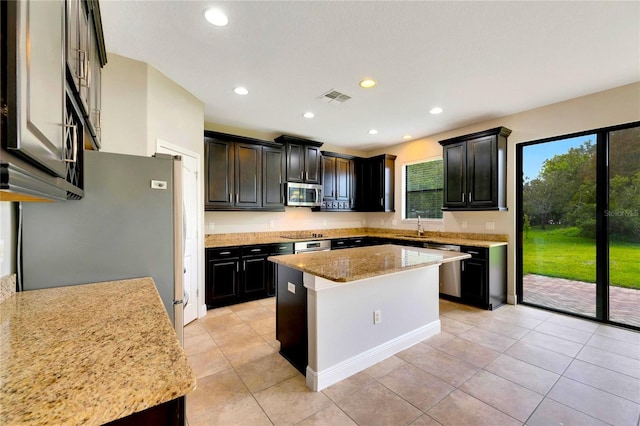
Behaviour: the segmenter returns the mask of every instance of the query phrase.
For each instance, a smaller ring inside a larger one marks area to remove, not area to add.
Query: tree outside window
[[[424,219],[442,219],[443,189],[443,159],[436,159],[404,166],[405,180],[405,219],[417,218],[419,216]]]

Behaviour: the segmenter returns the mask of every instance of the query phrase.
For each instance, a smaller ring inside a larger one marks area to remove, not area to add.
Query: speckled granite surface
[[[270,257],[268,259],[279,264],[336,282],[349,282],[416,268],[470,258],[469,254],[454,252],[449,252],[387,244],[378,246],[352,248],[330,251],[311,252]]]
[[[26,424],[33,425],[102,424],[182,396],[195,389],[196,381],[151,278],[136,279],[21,292],[0,305],[0,425]]]
[[[6,300],[11,297],[15,293],[16,285],[16,274],[13,274],[0,278],[0,304]]]
[[[205,237],[205,247],[210,248],[247,245],[265,244],[352,237],[363,237],[394,238],[412,241],[434,242],[448,244],[463,245],[488,248],[507,244],[508,236],[503,234],[452,233],[448,232],[438,232],[426,231],[423,236],[418,237],[415,231],[406,231],[378,228],[346,228],[317,231],[296,231],[220,234],[210,234]],[[284,235],[292,238],[283,238]],[[313,235],[318,233],[322,236]]]

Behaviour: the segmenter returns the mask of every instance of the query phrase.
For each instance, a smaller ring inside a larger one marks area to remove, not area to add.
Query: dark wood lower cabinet
[[[185,396],[175,399],[139,412],[130,415],[114,421],[105,424],[108,426],[136,426],[143,425],[166,426],[183,426],[185,423]]]
[[[276,302],[277,306],[276,313],[276,338],[280,343],[280,354],[305,376],[308,360],[307,302],[307,290],[303,284],[303,272],[280,265],[278,265],[277,297]]]
[[[471,254],[472,258],[461,261],[462,274],[461,279],[461,301],[464,303],[491,310],[496,308],[506,303],[507,299],[506,256],[506,245],[488,248],[468,247],[462,247],[460,251]]]

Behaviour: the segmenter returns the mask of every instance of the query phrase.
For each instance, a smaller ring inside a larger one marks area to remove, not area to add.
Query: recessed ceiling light
[[[405,140],[411,139],[413,137],[410,135],[404,135],[403,138]]]
[[[360,81],[359,85],[363,88],[371,88],[375,86],[377,84],[375,80],[371,79],[365,79],[361,81]]]
[[[305,113],[301,115],[305,118],[312,118],[316,115],[314,113],[310,112],[305,112]]]
[[[430,113],[436,115],[434,114],[439,114],[443,112],[443,109],[440,107],[435,107],[430,110]]]
[[[213,8],[205,10],[204,15],[206,20],[215,26],[226,26],[228,23],[228,18],[223,12],[218,9]]]
[[[234,87],[234,92],[239,95],[246,95],[249,93],[247,89],[243,87],[236,87],[235,89]]]
[[[378,133],[378,131],[376,129],[372,129],[367,132],[371,135],[379,134]]]

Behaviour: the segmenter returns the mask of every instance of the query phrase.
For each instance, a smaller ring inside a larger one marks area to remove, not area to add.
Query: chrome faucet
[[[423,236],[423,231],[421,222],[421,218],[419,214],[418,217],[417,227],[418,226],[417,232],[418,236]]]

